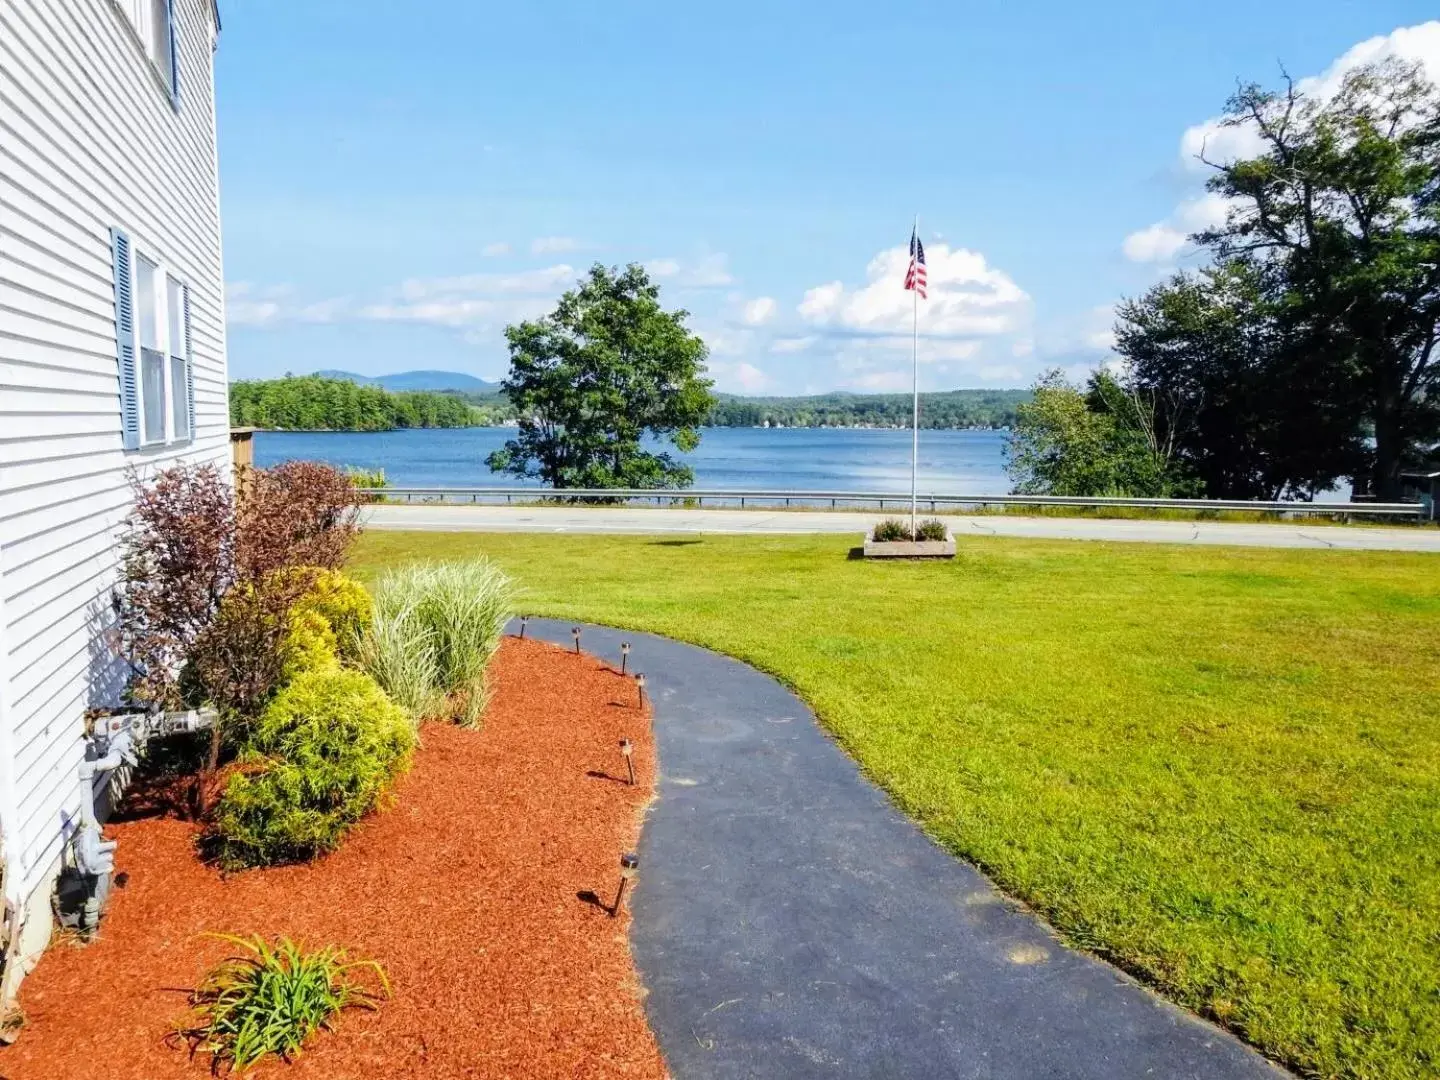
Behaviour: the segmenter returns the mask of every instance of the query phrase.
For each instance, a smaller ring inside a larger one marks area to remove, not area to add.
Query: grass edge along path
[[[670,538],[383,532],[364,537],[352,565],[363,578],[402,560],[488,553],[527,587],[526,610],[665,634],[732,655],[776,676],[803,696],[860,766],[939,842],[1039,911],[1071,942],[1111,959],[1186,1006],[1220,1021],[1305,1076],[1409,1079],[1440,1073],[1440,703],[1431,684],[1440,664],[1440,563],[1433,555],[966,539],[954,563],[869,564],[845,558],[851,539],[831,536]]]

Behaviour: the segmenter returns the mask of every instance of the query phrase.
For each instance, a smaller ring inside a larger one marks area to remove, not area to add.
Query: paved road
[[[582,641],[596,656],[618,657],[621,638],[633,642],[632,666],[646,674],[654,708],[659,770],[657,797],[642,829],[640,878],[633,898],[632,946],[647,994],[646,1011],[676,1080],[895,1078],[899,1080],[1280,1080],[1286,1075],[1230,1036],[1157,998],[1101,961],[1062,947],[1036,918],[1009,905],[977,871],[945,853],[900,814],[821,730],[807,707],[770,677],[723,656],[659,637],[588,627]],[[531,619],[530,633],[565,646],[570,643],[570,622]]]
[[[697,533],[754,534],[845,533],[860,537],[874,522],[895,513],[646,508],[642,507],[523,507],[492,505],[386,505],[366,507],[366,521],[371,528],[461,531],[496,531],[640,534]],[[946,516],[957,537],[995,535],[1038,538],[1297,548],[1440,552],[1440,530],[1433,527],[1371,528],[1293,524],[1259,524],[994,516]]]

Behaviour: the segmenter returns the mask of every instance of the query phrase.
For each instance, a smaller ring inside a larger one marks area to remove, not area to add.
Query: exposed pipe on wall
[[[71,841],[73,872],[79,876],[84,896],[75,920],[78,929],[88,933],[96,928],[107,897],[114,866],[115,841],[104,839],[96,803],[97,791],[103,794],[117,770],[137,764],[144,746],[151,739],[208,729],[216,723],[217,715],[213,708],[154,714],[134,713],[106,717],[87,738],[87,759],[79,766],[80,800],[79,822]]]

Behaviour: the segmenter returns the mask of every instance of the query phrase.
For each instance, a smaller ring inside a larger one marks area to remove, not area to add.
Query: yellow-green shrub
[[[398,773],[406,767],[416,738],[407,712],[391,701],[368,674],[331,665],[301,672],[272,699],[249,729],[247,746],[216,807],[207,834],[208,847],[225,868],[237,868],[307,860],[336,847],[349,827],[376,806]]]
[[[369,593],[359,582],[337,571],[306,567],[296,572],[314,575],[310,585],[297,604],[297,609],[302,612],[312,612],[324,618],[333,632],[337,653],[343,659],[350,661],[356,658],[359,643],[373,621],[373,603]]]
[[[338,572],[316,567],[301,567],[280,572],[293,584],[305,583],[305,589],[291,610],[283,681],[287,682],[303,671],[336,666],[343,661],[356,661],[361,637],[367,632],[373,620],[373,604],[369,594],[361,584]]]
[[[287,684],[304,671],[339,667],[339,655],[336,635],[327,619],[316,610],[297,604],[289,614],[289,626],[285,646],[286,650],[282,681]]]

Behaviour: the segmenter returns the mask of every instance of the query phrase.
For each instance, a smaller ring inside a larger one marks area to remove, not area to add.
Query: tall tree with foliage
[[[1066,496],[1176,497],[1192,494],[1194,486],[1173,456],[1173,445],[1165,431],[1156,424],[1156,410],[1152,399],[1124,387],[1103,370],[1093,374],[1084,388],[1071,385],[1057,369],[1044,373],[1032,388],[1032,400],[1020,404],[1007,448],[1007,467],[1018,493]]]
[[[693,470],[668,453],[645,450],[644,439],[668,440],[683,453],[699,445],[701,424],[715,402],[705,373],[706,345],[684,325],[689,312],[663,310],[658,289],[638,264],[621,270],[596,264],[575,288],[563,294],[553,314],[506,328],[512,366],[501,386],[519,415],[519,434],[487,458],[490,470],[543,481],[555,488],[685,487],[693,482]]]
[[[1255,260],[1234,259],[1192,274],[1179,274],[1118,308],[1117,349],[1129,362],[1123,378],[1129,392],[1155,403],[1154,427],[1172,446],[1175,458],[1210,497],[1245,499],[1311,498],[1362,467],[1365,457],[1354,394],[1334,385],[1331,358],[1312,346],[1313,335],[1304,324],[1295,324],[1281,276]]]
[[[1355,427],[1374,438],[1367,462],[1371,492],[1385,500],[1399,497],[1401,470],[1440,438],[1440,123],[1440,92],[1422,76],[1419,66],[1392,60],[1351,71],[1328,102],[1306,95],[1290,80],[1280,93],[1245,86],[1229,102],[1226,125],[1249,132],[1262,147],[1258,156],[1231,162],[1214,160],[1209,189],[1232,202],[1227,222],[1194,238],[1221,263],[1257,264],[1280,279],[1282,303],[1275,316],[1289,332],[1299,334],[1314,360],[1309,382],[1291,386],[1292,404],[1304,395],[1324,398],[1337,408],[1353,407]]]

